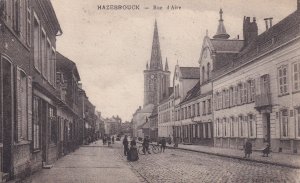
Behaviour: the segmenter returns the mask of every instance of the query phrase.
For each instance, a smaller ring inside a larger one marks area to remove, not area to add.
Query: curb
[[[235,159],[240,159],[238,160],[253,162],[267,164],[286,167],[290,168],[299,169],[300,169],[300,165],[293,165],[284,163],[274,162],[260,160],[254,159],[247,159],[239,156],[229,155],[219,153],[209,152],[197,150],[190,149],[184,148],[179,148],[167,146],[167,148],[171,149],[186,150],[184,151],[196,152],[205,154],[218,156],[223,157]]]

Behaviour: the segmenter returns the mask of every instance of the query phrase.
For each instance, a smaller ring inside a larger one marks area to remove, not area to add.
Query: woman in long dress
[[[127,156],[127,159],[130,161],[137,161],[139,159],[137,150],[136,143],[135,139],[134,138],[130,143],[130,148],[129,152]]]

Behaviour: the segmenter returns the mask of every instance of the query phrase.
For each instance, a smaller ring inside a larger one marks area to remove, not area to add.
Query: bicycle
[[[159,145],[149,144],[149,149],[151,149],[154,154],[156,154],[160,152],[160,146]],[[144,154],[143,150],[143,146],[141,145],[139,146],[138,147],[138,153],[142,155],[144,155],[146,152]]]

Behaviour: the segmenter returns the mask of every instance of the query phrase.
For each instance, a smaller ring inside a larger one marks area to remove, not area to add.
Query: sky
[[[193,1],[187,0],[116,0],[51,0],[63,32],[61,36],[57,36],[57,51],[76,63],[84,89],[91,102],[96,106],[96,110],[101,112],[104,117],[110,117],[114,115],[119,115],[123,121],[130,121],[133,114],[139,106],[143,106],[144,88],[144,80],[143,71],[150,58],[155,18],[157,20],[163,63],[167,56],[171,73],[173,72],[178,59],[179,66],[190,66],[197,67],[203,40],[207,30],[210,38],[216,33],[219,17],[219,9],[222,7],[224,23],[227,33],[233,38],[239,36],[242,40],[242,25],[244,16],[256,17],[260,34],[265,31],[265,25],[264,18],[273,17],[273,26],[296,9],[296,0],[253,0],[249,1],[241,0],[197,0]],[[141,8],[137,10],[99,10],[97,5],[137,5]],[[168,10],[166,6],[173,6],[182,7],[176,10]],[[162,6],[162,10],[154,10],[152,6]]]

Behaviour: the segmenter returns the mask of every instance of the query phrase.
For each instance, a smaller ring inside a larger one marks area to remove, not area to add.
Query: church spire
[[[150,64],[150,70],[161,70],[163,69],[162,62],[161,52],[160,47],[158,31],[157,25],[157,21],[155,19],[154,32],[153,37],[152,48]]]
[[[165,67],[165,71],[169,71],[168,63],[167,56],[166,58]]]
[[[216,33],[217,34],[213,36],[213,38],[226,39],[227,39],[231,36],[230,35],[226,33],[226,31],[223,21],[224,21],[222,15],[223,17],[223,12],[221,8],[219,12],[220,16],[218,28]]]

